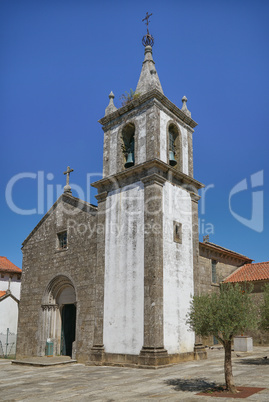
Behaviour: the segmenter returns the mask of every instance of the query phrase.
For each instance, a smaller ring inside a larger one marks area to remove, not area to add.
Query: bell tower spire
[[[156,89],[162,93],[163,93],[162,87],[155,67],[155,63],[152,56],[152,48],[154,44],[154,39],[152,35],[150,35],[148,27],[149,22],[149,18],[152,14],[149,15],[147,11],[146,17],[142,21],[146,20],[147,30],[147,34],[143,37],[142,42],[143,46],[145,46],[145,56],[139,80],[135,92],[140,95],[144,94],[153,89]]]

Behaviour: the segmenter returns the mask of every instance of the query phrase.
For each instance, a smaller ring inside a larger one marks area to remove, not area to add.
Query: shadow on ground
[[[167,385],[173,386],[176,391],[190,391],[188,392],[204,391],[208,389],[216,387],[218,385],[214,382],[211,382],[203,378],[199,378],[197,379],[170,379],[165,381]]]
[[[246,359],[238,361],[238,363],[246,365],[269,365],[269,359],[259,358],[254,359],[248,358],[250,359]]]

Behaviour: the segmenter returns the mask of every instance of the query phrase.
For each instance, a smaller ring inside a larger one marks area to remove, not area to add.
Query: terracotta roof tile
[[[230,275],[223,281],[225,282],[242,282],[247,281],[249,282],[254,281],[265,280],[269,280],[269,261],[265,262],[255,263],[250,264],[246,264],[239,268]]]
[[[6,291],[0,291],[0,298],[6,294]]]
[[[1,256],[0,257],[0,273],[20,273],[23,271],[15,265],[5,257]]]

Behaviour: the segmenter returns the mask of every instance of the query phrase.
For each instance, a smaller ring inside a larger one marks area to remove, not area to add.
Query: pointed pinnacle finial
[[[141,95],[146,93],[151,90],[156,89],[160,92],[163,93],[162,87],[155,67],[155,63],[152,56],[152,47],[149,45],[147,45],[144,52],[145,56],[143,61],[142,68],[138,83],[135,92],[140,94]]]
[[[114,104],[114,99],[115,97],[113,92],[111,91],[109,95],[109,99],[110,99],[109,103],[106,109],[105,110],[105,116],[117,110],[116,106]]]
[[[181,109],[187,116],[191,117],[191,113],[188,109],[187,106],[186,102],[187,104],[187,97],[185,96],[183,96],[182,101],[183,104]]]
[[[148,23],[149,25],[149,17],[153,15],[152,13],[150,14],[149,15],[147,11],[146,16],[142,21],[142,22],[146,20],[147,29],[147,33],[142,39],[142,43],[145,47],[147,46],[151,46],[151,48],[154,44],[154,40],[153,36],[149,34]]]

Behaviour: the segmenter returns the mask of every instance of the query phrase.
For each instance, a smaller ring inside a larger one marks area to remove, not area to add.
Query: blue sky
[[[87,175],[96,173],[95,181],[102,170],[103,131],[98,121],[104,114],[110,91],[115,93],[115,104],[119,107],[121,94],[137,86],[144,55],[141,40],[147,29],[142,21],[147,11],[152,14],[149,30],[155,39],[153,55],[164,94],[180,108],[182,95],[186,95],[193,119],[198,123],[194,135],[194,177],[209,187],[200,206],[200,239],[210,231],[210,241],[246,255],[257,261],[268,261],[269,217],[268,213],[269,179],[268,138],[269,82],[268,78],[269,64],[269,2],[264,0],[143,1],[37,0],[1,0],[0,5],[0,83],[1,87],[0,102],[1,154],[0,167],[1,255],[6,256],[18,266],[22,266],[21,244],[57,197],[57,186],[65,184],[64,172],[69,164],[74,170],[70,182],[81,188],[82,195],[96,205],[94,193],[87,184]],[[30,211],[28,215],[18,213],[18,209]],[[231,198],[231,192],[239,182],[241,191],[237,186]],[[229,196],[231,200],[232,214],[229,206]]]

